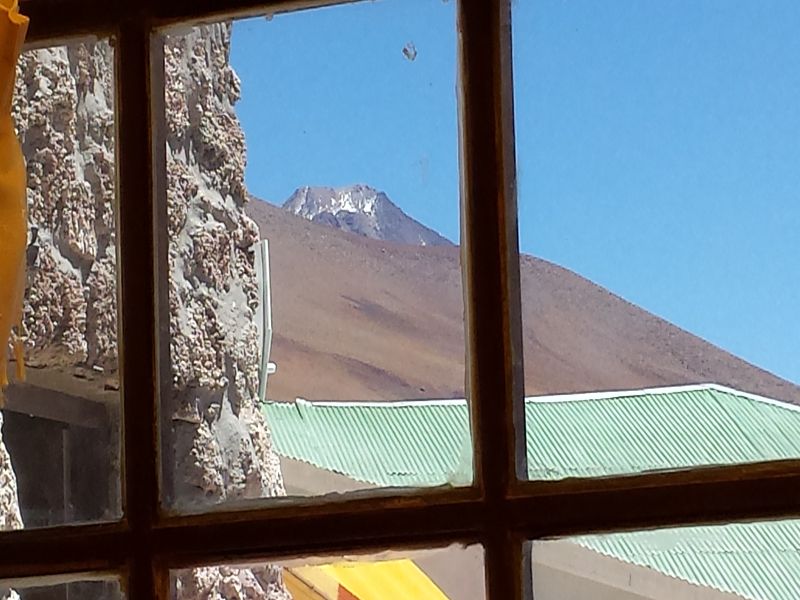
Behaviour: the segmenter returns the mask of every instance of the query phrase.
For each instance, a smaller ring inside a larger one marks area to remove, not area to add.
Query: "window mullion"
[[[614,478],[553,481],[533,481],[520,486],[524,493],[509,502],[508,513],[516,529],[525,532],[529,539],[597,532],[605,532],[682,525],[723,523],[731,521],[797,517],[800,510],[800,461],[783,461],[743,465],[733,465]]]
[[[102,0],[66,0],[57,2],[23,1],[22,12],[31,18],[26,43],[26,47],[49,46],[57,44],[65,39],[88,35],[107,36],[115,31],[114,25],[120,21],[121,12],[127,3],[109,2]],[[137,7],[132,2],[130,7]]]
[[[462,0],[459,5],[461,148],[462,249],[468,348],[468,380],[476,453],[476,481],[484,493],[487,529],[485,542],[486,552],[487,588],[490,600],[522,597],[521,556],[512,540],[506,510],[507,497],[515,484],[518,473],[525,472],[524,436],[515,435],[516,431],[523,431],[521,318],[514,174],[513,111],[510,60],[510,7],[507,0]]]
[[[487,530],[482,500],[463,497],[457,500],[437,502],[430,496],[430,503],[411,498],[365,498],[347,501],[342,505],[292,506],[238,513],[211,513],[168,519],[155,530],[154,543],[156,552],[168,562],[171,568],[180,568],[231,561],[263,560],[278,557],[379,551],[389,548],[444,546],[454,543],[471,544],[482,541],[483,533]]]
[[[151,532],[157,518],[159,501],[156,405],[156,312],[154,262],[155,237],[154,233],[153,144],[151,90],[151,52],[149,24],[144,18],[121,23],[116,40],[116,81],[119,224],[121,276],[121,334],[120,355],[122,368],[124,463],[124,512],[131,531],[128,567],[129,598],[157,598],[157,589],[165,584],[154,577]],[[158,94],[152,97],[157,102]]]
[[[144,11],[138,2],[108,2],[104,0],[60,0],[56,2],[23,0],[22,12],[32,18],[27,37],[28,46],[53,45],[65,39],[89,35],[109,35],[115,31],[119,23],[136,19],[143,15],[148,16],[152,25],[160,27],[178,24],[184,25],[233,18],[240,18],[267,13],[273,13],[348,3],[356,0],[165,0],[157,3],[150,3]]]
[[[121,523],[108,524],[77,526],[64,526],[56,528],[4,531],[0,539],[0,579],[93,571],[100,572],[116,571],[125,565],[130,539],[130,534]]]

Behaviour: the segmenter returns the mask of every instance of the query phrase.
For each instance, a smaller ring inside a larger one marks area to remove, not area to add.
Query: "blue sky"
[[[800,381],[800,48],[800,4],[794,1],[696,0],[515,0],[514,5],[514,56],[521,249],[570,268],[633,302],[746,359],[794,381]],[[247,184],[254,194],[279,203],[301,185],[343,185],[362,181],[383,190],[409,214],[455,240],[458,234],[455,0],[385,0],[236,23],[231,61],[242,79],[243,98],[236,107],[248,140]],[[401,51],[410,41],[417,49],[416,59],[409,61]]]

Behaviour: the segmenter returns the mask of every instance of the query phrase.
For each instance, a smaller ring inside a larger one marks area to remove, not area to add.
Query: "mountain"
[[[434,397],[464,397],[464,357],[463,310],[459,248],[454,246],[420,247],[358,237],[308,221],[256,199],[245,207],[270,243],[274,325],[274,339],[271,358],[278,363],[278,372],[270,378],[268,396],[273,399],[377,400]],[[800,388],[742,360],[632,304],[571,271],[532,256],[521,257],[526,393],[535,394],[627,389],[689,383],[712,382],[800,404]]]
[[[410,217],[392,202],[387,195],[368,186],[358,184],[339,188],[305,186],[297,189],[287,201],[283,204],[283,208],[310,221],[326,225],[369,238],[422,246],[453,246],[452,242]]]

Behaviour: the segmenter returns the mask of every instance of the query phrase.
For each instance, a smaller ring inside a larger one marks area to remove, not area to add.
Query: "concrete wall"
[[[603,584],[591,579],[540,564],[534,564],[534,600],[650,600],[647,596],[638,594],[631,590],[626,590]]]
[[[727,593],[693,584],[667,575],[656,570],[628,563],[596,552],[565,540],[534,542],[532,553],[533,592],[535,600],[745,600],[743,596]]]

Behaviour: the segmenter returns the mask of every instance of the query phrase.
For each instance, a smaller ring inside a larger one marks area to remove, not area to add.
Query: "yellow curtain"
[[[339,600],[340,596],[339,590],[340,586],[359,600],[448,600],[446,596],[414,562],[407,559],[372,562],[342,562],[316,566],[296,567],[288,569],[285,576],[287,587],[295,600]]]

